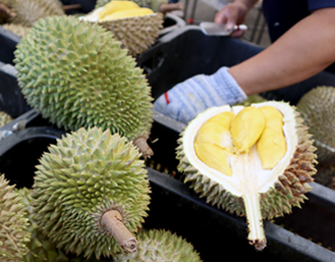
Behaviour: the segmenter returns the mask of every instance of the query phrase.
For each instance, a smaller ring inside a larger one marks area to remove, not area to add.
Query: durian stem
[[[138,243],[136,239],[131,233],[125,226],[122,221],[122,217],[120,213],[116,210],[110,210],[106,212],[105,212],[102,217],[100,222],[103,229],[104,229],[110,233],[126,252],[132,253],[137,251]]]
[[[249,230],[248,239],[250,244],[256,246],[254,247],[258,250],[263,250],[266,246],[266,239],[264,231],[262,215],[261,216],[260,195],[258,194],[253,194],[249,195],[244,195],[243,197],[246,213],[246,217],[248,225],[248,232]]]
[[[149,146],[147,142],[148,136],[144,135],[142,136],[140,136],[135,139],[134,140],[133,142],[136,147],[138,147],[139,150],[142,154],[144,158],[145,158],[149,157],[153,155],[153,151],[152,150]]]
[[[71,5],[63,5],[63,9],[64,11],[68,11],[78,9],[79,9],[83,6],[80,4],[73,4]]]

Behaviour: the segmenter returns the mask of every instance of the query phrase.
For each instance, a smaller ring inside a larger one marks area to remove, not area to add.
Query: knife
[[[199,24],[200,28],[205,35],[212,36],[228,36],[233,32],[239,29],[242,30],[248,30],[247,25],[243,24],[239,25],[235,25],[233,29],[228,29],[226,28],[226,24],[222,24],[211,22],[202,22]]]

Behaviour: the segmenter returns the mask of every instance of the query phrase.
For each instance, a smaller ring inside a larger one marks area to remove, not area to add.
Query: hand
[[[194,118],[199,113],[210,107],[223,105],[227,104],[232,105],[238,102],[244,101],[247,97],[246,95],[228,71],[229,67],[222,67],[215,73],[211,75],[197,75],[188,79],[183,82],[178,84],[157,99],[154,103],[154,110],[172,118],[178,121],[186,124]]]
[[[227,25],[227,29],[233,29],[235,25],[239,25],[245,22],[247,14],[250,9],[250,5],[247,4],[243,1],[235,1],[235,2],[227,4],[226,6],[217,13],[214,19],[215,24],[216,23],[220,23],[225,24]],[[236,37],[241,37],[245,32],[245,30],[242,30],[238,29],[231,34],[231,36]]]

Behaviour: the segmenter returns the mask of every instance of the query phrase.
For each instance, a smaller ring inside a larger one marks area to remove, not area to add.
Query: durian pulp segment
[[[89,14],[81,17],[78,19],[93,22],[100,22],[109,21],[117,19],[132,17],[142,16],[155,13],[151,9],[143,7],[141,7],[132,1],[119,1],[113,0],[105,5],[94,10]]]
[[[110,21],[118,19],[133,17],[137,17],[142,16],[149,15],[154,13],[151,9],[142,7],[144,8],[129,9],[115,12],[109,15],[104,16],[104,18],[100,19],[99,22]]]
[[[99,20],[104,18],[106,16],[116,12],[131,9],[140,8],[135,2],[131,1],[121,1],[113,0],[103,6],[102,10],[99,12],[98,17],[99,15]]]
[[[203,124],[213,116],[226,111],[231,111],[236,114],[245,107],[237,106],[232,107],[228,106],[216,107],[211,108],[202,113],[197,116],[196,121],[192,121],[184,131],[183,142],[185,153],[192,166],[199,170],[200,173],[206,176],[211,180],[219,184],[223,189],[227,190],[234,195],[238,197],[242,197],[244,201],[247,219],[249,222],[249,241],[255,243],[260,240],[265,240],[264,230],[262,226],[262,218],[260,210],[259,195],[267,191],[274,186],[280,176],[288,166],[298,144],[298,138],[295,131],[296,121],[295,123],[293,108],[286,103],[276,102],[265,102],[251,105],[255,107],[259,107],[269,105],[278,109],[283,114],[283,131],[286,141],[287,149],[284,156],[273,169],[263,169],[262,164],[255,145],[251,146],[249,154],[232,154],[225,158],[232,171],[232,176],[224,174],[210,167],[199,159],[194,148],[194,142],[198,131]]]

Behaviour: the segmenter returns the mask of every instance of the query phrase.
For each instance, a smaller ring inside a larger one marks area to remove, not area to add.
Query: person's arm
[[[257,94],[265,91],[274,90],[300,82],[320,72],[335,61],[335,8],[324,8],[315,11],[310,15],[299,22],[288,31],[270,46],[263,51],[249,59],[229,69],[230,73],[247,95]]]

